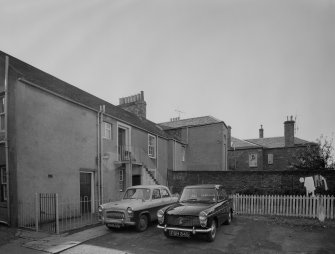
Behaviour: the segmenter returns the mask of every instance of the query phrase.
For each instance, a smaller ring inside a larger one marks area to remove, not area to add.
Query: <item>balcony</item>
[[[148,155],[148,153],[145,148],[140,147],[128,146],[117,146],[117,159],[116,163],[130,163],[140,165],[146,165],[150,164],[150,159]]]

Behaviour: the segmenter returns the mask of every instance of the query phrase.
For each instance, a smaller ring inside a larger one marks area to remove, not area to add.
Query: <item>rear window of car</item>
[[[162,198],[170,197],[170,196],[169,192],[165,189],[161,189],[161,194]]]

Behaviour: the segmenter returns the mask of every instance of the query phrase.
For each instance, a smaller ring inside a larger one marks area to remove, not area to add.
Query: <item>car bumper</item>
[[[106,219],[102,221],[102,223],[107,225],[108,224],[114,224],[122,226],[127,226],[125,225],[133,226],[137,223],[135,222],[123,220],[113,219]]]
[[[163,225],[157,225],[157,228],[163,229],[164,231],[171,230],[186,232],[192,232],[192,234],[201,233],[207,233],[211,231],[211,228],[200,229],[198,228],[192,227],[194,228],[188,228],[174,227],[170,227],[166,225],[162,226]]]

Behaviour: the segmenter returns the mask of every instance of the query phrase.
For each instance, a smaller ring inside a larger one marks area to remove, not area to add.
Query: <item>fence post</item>
[[[56,221],[56,234],[59,234],[59,204],[58,193],[56,193],[55,198],[55,205]]]
[[[38,232],[39,226],[38,227],[39,212],[39,208],[38,197],[38,193],[35,193],[35,228],[36,232]]]

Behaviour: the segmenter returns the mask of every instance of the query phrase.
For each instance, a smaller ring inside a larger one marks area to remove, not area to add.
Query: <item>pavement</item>
[[[95,227],[83,230],[79,232],[73,233],[67,233],[58,235],[50,234],[42,232],[37,232],[25,230],[10,228],[1,226],[0,231],[0,238],[2,239],[0,242],[0,253],[9,253],[7,254],[16,253],[32,254],[35,253],[59,253],[70,248],[71,248],[91,239],[105,235],[109,232],[105,226],[100,225]]]

